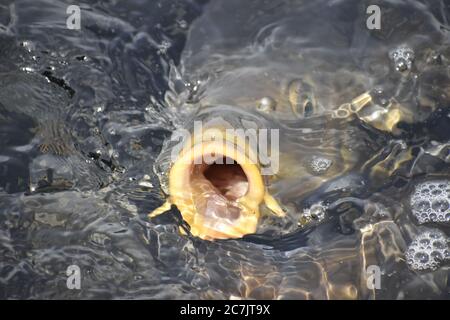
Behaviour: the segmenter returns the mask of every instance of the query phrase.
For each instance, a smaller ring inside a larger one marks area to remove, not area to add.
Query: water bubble
[[[449,204],[447,200],[443,199],[439,199],[435,201],[433,201],[432,206],[433,210],[440,212],[444,212],[448,210],[449,208]]]
[[[35,71],[35,69],[31,67],[22,67],[21,70],[27,73],[34,73]],[[47,82],[51,82],[48,80],[47,78]]]
[[[325,216],[325,208],[321,205],[316,205],[311,207],[309,212],[311,216],[313,219],[321,221]]]
[[[185,20],[179,20],[180,21],[177,21],[179,26],[181,26],[179,27],[183,29],[187,28],[188,24]]]
[[[267,96],[262,98],[259,103],[258,108],[261,111],[266,112],[268,113],[275,110],[276,105],[276,101],[272,98]]]
[[[165,40],[163,40],[158,46],[158,54],[166,54],[168,50],[171,46],[172,45],[169,41]]]
[[[415,260],[423,264],[428,262],[429,261],[429,257],[427,253],[423,252],[418,252],[414,257]]]
[[[324,157],[317,156],[313,156],[310,161],[309,164],[310,169],[314,174],[319,175],[323,174],[329,169],[332,164],[331,160]]]
[[[437,249],[444,249],[445,247],[445,243],[444,243],[440,241],[437,241],[433,242],[433,247],[435,247]]]
[[[428,181],[417,185],[411,197],[411,209],[413,214],[417,219],[420,224],[429,222],[450,223],[450,207],[449,200],[450,194],[449,189],[450,185],[450,181]]]
[[[373,91],[372,97],[374,102],[375,103],[381,106],[386,107],[389,103],[389,99],[386,94],[382,87],[376,87]]]
[[[433,196],[434,195],[438,195],[442,193],[442,190],[438,189],[436,189],[432,191]],[[440,188],[442,188],[441,186]]]
[[[441,252],[437,251],[433,251],[433,253],[432,251],[430,257],[436,261],[441,261],[443,260],[443,256]],[[432,263],[435,265],[438,263]]]
[[[437,232],[432,232],[434,233],[430,233],[430,238],[434,239],[438,239],[441,238],[441,234]]]
[[[417,236],[410,245],[406,251],[405,256],[407,263],[411,269],[420,271],[425,270],[436,270],[443,261],[450,259],[448,252],[447,238],[441,231],[425,231]],[[429,246],[431,242],[433,246]]]
[[[300,225],[305,225],[311,222],[312,221],[318,222],[322,221],[325,217],[327,207],[320,202],[319,202],[304,210],[300,218]]]
[[[390,52],[389,56],[393,60],[396,71],[403,72],[411,69],[412,64],[415,57],[414,51],[411,48],[403,46],[397,48]]]
[[[416,209],[420,211],[424,211],[428,210],[431,206],[429,201],[425,200],[418,202],[416,206],[415,207]]]

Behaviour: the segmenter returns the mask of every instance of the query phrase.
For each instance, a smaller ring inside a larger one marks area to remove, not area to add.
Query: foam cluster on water
[[[300,217],[299,221],[299,225],[303,226],[315,222],[317,223],[322,221],[325,218],[327,207],[321,202],[312,205],[308,208],[304,209],[304,210]]]
[[[313,156],[310,161],[309,165],[311,170],[314,174],[319,175],[323,174],[329,169],[332,164],[331,160],[324,157],[318,156]]]
[[[415,57],[414,50],[409,47],[403,46],[395,49],[391,51],[389,55],[392,60],[393,60],[396,70],[402,72],[411,69],[413,61]]]
[[[414,192],[411,197],[411,204],[412,212],[420,224],[430,222],[435,222],[446,223],[450,222],[450,181],[442,180],[437,181],[428,181],[417,185]]]
[[[450,261],[449,240],[442,231],[434,230],[431,231],[426,231],[418,235],[409,246],[405,254],[407,263],[411,269],[420,271],[427,270],[435,270],[445,261]]]

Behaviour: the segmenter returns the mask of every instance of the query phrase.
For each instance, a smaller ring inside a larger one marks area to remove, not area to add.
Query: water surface
[[[0,5],[0,297],[19,299],[156,299],[163,298],[204,299],[254,298],[275,299],[382,299],[449,298],[449,272],[448,263],[450,154],[450,4],[446,1],[235,1],[81,1],[81,31],[66,29],[66,9],[70,2],[49,0],[4,0]],[[187,118],[200,106],[223,104],[238,106],[283,129],[284,139],[281,147],[289,156],[284,161],[278,178],[270,181],[270,190],[289,211],[286,220],[265,216],[256,235],[237,240],[207,242],[177,232],[182,221],[176,211],[149,221],[147,214],[164,202],[159,155],[171,132],[185,125]],[[380,130],[360,119],[340,121],[329,118],[332,109],[371,89],[378,93],[379,104],[393,97],[414,114],[412,121],[402,122],[396,134]],[[294,78],[305,80],[316,103],[314,113],[296,116],[290,112],[286,89]],[[366,7],[377,3],[382,9],[382,30],[366,29]],[[81,290],[69,290],[66,285],[66,268],[77,264],[82,271]],[[382,286],[377,290],[366,287],[366,268],[371,265],[380,266]],[[298,221],[317,204],[325,208],[323,218],[299,228]],[[268,114],[255,111],[263,97],[274,99],[277,108]]]

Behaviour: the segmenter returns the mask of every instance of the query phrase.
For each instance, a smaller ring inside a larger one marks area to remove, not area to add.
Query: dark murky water
[[[81,31],[66,29],[66,8],[72,2],[43,0],[3,0],[0,5],[0,298],[85,299],[227,298],[310,299],[344,298],[373,299],[449,298],[450,100],[450,3],[446,1],[236,1],[81,1]],[[159,154],[172,131],[184,124],[186,119],[198,106],[228,104],[248,109],[283,130],[281,172],[268,183],[272,194],[289,210],[285,220],[264,216],[257,234],[238,240],[209,242],[179,234],[180,217],[175,211],[149,221],[147,214],[165,201],[157,169],[165,166]],[[411,116],[400,119],[394,130],[386,130],[365,114],[338,120],[331,116],[334,109],[368,90],[376,93],[377,107],[386,107],[393,97]],[[309,111],[289,109],[289,87],[296,78],[305,82],[314,103]],[[366,7],[377,3],[382,9],[382,30],[366,29]],[[66,285],[66,268],[77,264],[82,271],[81,290],[69,290]],[[371,265],[381,268],[381,289],[368,289],[366,269]],[[319,207],[322,216],[318,221],[299,227],[298,222]],[[257,113],[260,99],[274,107],[269,114]]]

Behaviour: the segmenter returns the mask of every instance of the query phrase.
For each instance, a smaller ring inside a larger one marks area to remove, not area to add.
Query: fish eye
[[[314,110],[314,108],[313,104],[310,100],[306,100],[304,104],[304,113],[303,113],[305,117],[309,117],[313,114]]]
[[[315,101],[312,88],[309,84],[300,79],[297,79],[292,81],[289,85],[288,92],[288,96],[289,102],[293,111],[297,116],[304,117],[310,117],[314,113],[315,105]]]
[[[308,95],[304,94],[303,96],[302,94],[298,102],[293,108],[294,113],[298,116],[305,117],[310,117],[314,114],[315,106],[314,99]]]

